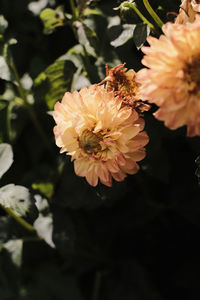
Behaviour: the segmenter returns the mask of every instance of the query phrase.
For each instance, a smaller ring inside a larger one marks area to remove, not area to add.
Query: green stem
[[[19,94],[23,101],[24,105],[26,108],[35,127],[43,141],[46,147],[54,157],[53,152],[51,146],[47,137],[42,127],[41,127],[34,110],[32,105],[27,101],[27,98],[21,83],[13,58],[12,57],[11,64],[12,68],[14,73],[17,84],[17,86]]]
[[[7,122],[7,132],[9,141],[13,142],[12,141],[13,137],[12,133],[11,120],[11,116],[14,105],[15,105],[14,102],[11,101],[8,106],[7,111],[6,124]]]
[[[0,204],[1,207],[11,216],[21,225],[26,229],[29,231],[34,232],[36,232],[34,227],[30,224],[24,220],[24,219],[19,216],[15,214],[13,210],[9,208],[4,206],[5,205]]]
[[[144,16],[138,9],[135,3],[130,3],[129,2],[128,7],[131,7],[137,14],[140,18],[145,24],[149,25],[150,28],[155,31],[155,26],[147,20]]]
[[[150,5],[148,0],[143,0],[144,5],[149,13],[152,17],[156,23],[161,29],[163,25],[163,24],[162,20],[161,20],[154,10],[152,8]]]
[[[70,4],[73,17],[74,20],[77,20],[78,18],[78,12],[75,6],[74,1],[75,0],[70,0]]]

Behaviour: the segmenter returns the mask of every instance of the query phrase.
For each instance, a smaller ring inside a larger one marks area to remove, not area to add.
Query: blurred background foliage
[[[200,231],[200,214],[198,176],[200,178],[199,163],[199,138],[187,138],[185,127],[175,131],[170,131],[152,117],[155,107],[145,114],[146,129],[151,139],[147,147],[147,157],[140,163],[141,169],[138,174],[129,177],[122,183],[114,183],[111,189],[99,184],[96,188],[90,187],[85,180],[76,176],[73,171],[73,165],[65,155],[60,155],[59,150],[54,144],[53,130],[54,122],[50,113],[56,101],[61,99],[65,91],[71,91],[101,80],[105,77],[105,63],[112,67],[120,63],[126,62],[128,68],[140,69],[142,54],[140,49],[151,29],[141,20],[133,9],[123,7],[123,1],[105,0],[94,1],[40,0],[36,1],[24,0],[0,0],[0,168],[1,185],[0,192],[0,263],[0,300],[26,299],[111,300],[151,300],[200,299],[199,287],[200,249],[198,242]],[[181,1],[151,0],[150,3],[163,22],[172,21]],[[153,25],[152,35],[159,36],[160,30],[145,8],[141,0],[136,0],[137,8]]]

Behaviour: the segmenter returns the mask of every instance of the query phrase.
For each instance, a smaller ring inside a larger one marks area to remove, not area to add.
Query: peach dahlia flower
[[[84,87],[79,92],[75,91],[72,93],[66,92],[61,102],[56,102],[53,116],[57,124],[54,128],[54,132],[57,146],[62,148],[60,152],[67,152],[67,155],[71,155],[74,164],[75,172],[78,176],[85,177],[89,184],[93,186],[97,185],[99,179],[104,184],[108,186],[112,186],[112,177],[118,181],[122,181],[126,176],[126,174],[134,174],[138,171],[139,167],[136,162],[142,160],[145,156],[145,150],[143,147],[148,143],[148,135],[143,131],[144,125],[144,120],[140,118],[137,113],[130,108],[126,107],[121,108],[121,101],[115,97],[113,92],[107,92],[103,86],[92,85],[88,88]]]
[[[199,16],[194,23],[178,24],[167,23],[162,28],[165,35],[161,35],[159,39],[149,36],[148,41],[151,47],[143,47],[142,51],[146,54],[141,62],[150,69],[143,69],[139,71],[137,80],[141,83],[140,92],[142,98],[147,100],[151,103],[155,103],[159,108],[155,114],[156,118],[165,122],[165,125],[171,129],[175,129],[187,124],[187,132],[188,136],[200,135],[200,20]]]
[[[200,1],[198,0],[182,0],[182,4],[181,2],[179,13],[176,19],[175,18],[175,23],[180,24],[184,24],[188,22],[194,22],[195,18],[196,15],[200,13]]]

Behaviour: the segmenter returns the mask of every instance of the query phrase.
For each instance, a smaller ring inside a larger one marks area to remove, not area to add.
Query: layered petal
[[[163,27],[164,34],[158,39],[152,37],[148,37],[149,47],[143,47],[142,51],[146,54],[143,59],[143,64],[148,68],[140,70],[137,74],[137,79],[140,84],[139,92],[141,99],[147,100],[151,103],[155,103],[160,109],[153,115],[158,119],[164,121],[165,125],[171,129],[175,129],[185,125],[187,126],[187,132],[188,136],[200,135],[199,126],[200,128],[200,42],[200,16],[196,16],[194,23],[180,24],[167,23]]]
[[[144,127],[144,121],[135,110],[127,106],[122,106],[122,100],[112,91],[108,91],[102,86],[93,85],[88,88],[84,87],[79,92],[65,93],[61,103],[56,103],[53,115],[56,123],[54,131],[57,146],[61,148],[61,152],[66,152],[67,155],[71,155],[74,164],[74,168],[76,175],[86,178],[87,182],[92,186],[96,186],[99,180],[104,184],[108,186],[112,186],[112,178],[121,181],[126,177],[126,174],[134,174],[139,170],[139,166],[135,162],[145,158],[145,152],[144,147],[148,140],[147,134],[143,131]]]

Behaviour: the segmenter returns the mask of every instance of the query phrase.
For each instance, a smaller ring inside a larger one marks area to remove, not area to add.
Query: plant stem
[[[75,0],[70,0],[70,4],[73,17],[74,20],[77,20],[78,18],[78,12],[75,6],[74,1]]]
[[[161,20],[154,10],[152,8],[150,5],[148,0],[143,0],[144,5],[147,10],[154,20],[159,27],[162,28],[163,24],[162,20]]]
[[[32,105],[27,101],[27,98],[21,83],[13,58],[11,60],[11,66],[13,70],[17,84],[17,86],[19,94],[23,101],[23,103],[27,110],[34,125],[39,134],[43,141],[46,147],[50,152],[53,156],[53,152],[51,146],[47,137],[42,127],[41,127],[34,110]]]
[[[137,14],[140,18],[145,24],[149,25],[150,28],[155,31],[155,26],[147,20],[144,16],[138,9],[135,3],[130,3],[129,2],[128,7],[131,7]]]
[[[9,141],[13,142],[12,141],[13,137],[12,133],[11,122],[11,118],[12,110],[14,106],[14,102],[10,101],[12,102],[9,102],[7,110],[7,115],[6,119],[7,127],[7,132]]]
[[[29,231],[34,232],[36,232],[34,227],[30,224],[24,220],[24,219],[19,216],[15,214],[13,210],[9,208],[4,206],[5,205],[0,204],[1,207],[11,216],[21,225],[26,229]]]

